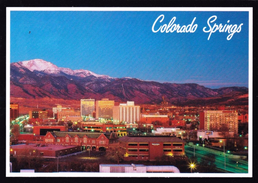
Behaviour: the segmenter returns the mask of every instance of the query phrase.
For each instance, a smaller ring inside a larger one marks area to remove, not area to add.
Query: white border
[[[171,177],[169,178],[178,177],[253,177],[253,158],[252,154],[253,150],[253,135],[252,131],[253,115],[252,109],[253,95],[253,41],[253,7],[236,7],[238,8],[232,7],[217,7],[211,8],[205,7],[187,7],[169,8],[165,7],[145,8],[147,7],[137,8],[111,7],[110,8],[98,7],[93,7],[89,8],[81,7],[7,7],[6,10],[6,177]],[[249,101],[248,110],[249,120],[248,129],[249,133],[248,146],[248,173],[240,174],[242,173],[197,173],[163,174],[161,173],[157,174],[145,173],[147,174],[137,173],[75,173],[71,172],[57,173],[25,173],[27,174],[10,172],[10,167],[9,163],[10,155],[10,140],[9,136],[10,118],[10,55],[10,11],[181,11],[204,12],[215,11],[219,12],[228,11],[226,12],[235,11],[245,11],[249,12],[249,78],[248,93]]]

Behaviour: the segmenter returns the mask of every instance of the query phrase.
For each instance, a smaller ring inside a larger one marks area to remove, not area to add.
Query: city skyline
[[[195,83],[212,88],[218,88],[228,86],[243,86],[248,87],[248,12],[183,12],[143,11],[136,12],[124,11],[84,11],[86,12],[60,11],[47,12],[41,11],[11,11],[11,63],[39,58],[50,62],[60,67],[89,70],[97,74],[106,75],[113,77],[130,77],[145,80],[151,80],[160,82],[181,83]],[[164,19],[163,23],[168,23],[172,17],[176,17],[175,24],[188,25],[195,19],[194,23],[199,25],[195,33],[156,33],[152,32],[152,27],[154,22],[160,14],[164,14]],[[208,41],[208,33],[203,32],[203,28],[207,26],[207,19],[214,15],[218,16],[217,17],[216,23],[238,24],[243,23],[241,32],[235,33],[231,39],[227,40],[228,33],[221,33],[217,32],[211,35]]]

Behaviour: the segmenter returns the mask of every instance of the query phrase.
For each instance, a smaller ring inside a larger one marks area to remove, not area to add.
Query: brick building
[[[102,133],[79,132],[63,132],[55,131],[53,132],[49,132],[44,136],[43,140],[45,144],[60,145],[67,145],[80,146],[82,150],[86,149],[100,151],[108,149],[109,144],[109,140],[108,135],[106,135]]]
[[[143,122],[150,124],[156,121],[158,121],[164,124],[168,122],[169,120],[169,119],[168,115],[152,114],[142,114],[141,117],[140,121]]]
[[[181,156],[185,155],[184,146],[184,141],[176,137],[162,136],[148,136],[144,137],[140,136],[127,136],[119,138],[119,142],[126,148],[126,154],[124,155],[124,159],[127,160],[148,160],[153,161],[151,160],[156,160],[157,157],[162,157],[163,155],[170,156]]]
[[[14,145],[10,146],[10,155],[13,156],[20,156],[18,155],[27,156],[36,156],[55,157],[60,156],[77,152],[81,151],[81,148],[77,146],[69,145],[70,146],[55,145],[37,144],[20,144],[18,145]]]

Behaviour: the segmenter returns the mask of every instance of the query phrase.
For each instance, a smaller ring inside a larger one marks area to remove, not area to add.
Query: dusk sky
[[[38,58],[51,62],[59,67],[64,67],[74,69],[82,69],[89,70],[97,74],[108,75],[112,77],[130,77],[161,82],[182,83],[196,83],[211,88],[216,88],[230,86],[248,86],[248,12],[168,12],[164,11],[134,12],[129,11],[125,12],[115,11],[106,12],[94,11],[89,12],[61,11],[11,11],[11,62],[15,62],[29,60]],[[198,24],[197,30],[193,33],[152,33],[152,26],[157,17],[164,13],[164,19],[162,23],[158,22],[155,27],[156,29],[165,23],[168,24],[172,17],[176,17],[175,24],[186,25],[190,24],[196,16],[195,24]],[[239,33],[235,33],[231,39],[227,40],[228,32],[216,32],[207,40],[209,33],[203,32],[203,27],[209,28],[206,21],[213,15],[217,15],[217,20],[210,25],[215,23],[230,24],[243,24]]]

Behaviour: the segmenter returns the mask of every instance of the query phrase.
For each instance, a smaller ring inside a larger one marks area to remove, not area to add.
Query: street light
[[[193,163],[190,163],[189,168],[190,166],[191,172],[192,174],[192,170],[196,168],[194,167],[197,166]]]
[[[224,161],[224,168],[226,171],[226,159],[225,146],[225,141],[223,140],[224,141],[220,140],[220,143],[223,142],[223,147]]]

